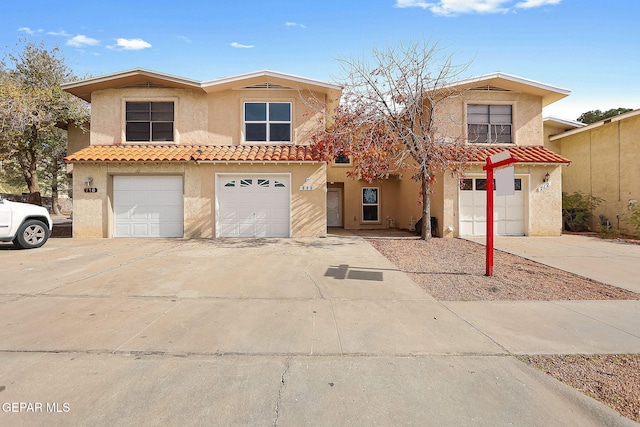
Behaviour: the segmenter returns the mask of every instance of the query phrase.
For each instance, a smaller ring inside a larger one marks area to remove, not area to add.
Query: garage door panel
[[[498,209],[503,208],[507,206],[507,197],[505,196],[502,196],[498,197],[494,197],[494,209]],[[486,209],[486,196],[483,204],[485,207],[485,211]]]
[[[114,191],[114,237],[182,237],[184,228],[183,217],[183,210],[182,177],[176,176],[116,176],[113,181]]]
[[[216,202],[217,210],[217,235],[221,237],[288,237],[290,233],[290,178],[286,176],[278,176],[266,174],[246,174],[248,175],[227,176],[221,175],[217,176],[217,198]]]
[[[486,218],[486,208],[481,206],[476,206],[472,208],[472,213],[471,217],[476,220],[485,220]]]
[[[460,223],[460,235],[465,236],[473,235],[473,224],[470,222],[466,222],[466,221]]]
[[[523,220],[524,218],[524,214],[523,209],[519,206],[510,206],[506,208],[506,218],[510,219],[511,220]]]
[[[522,235],[523,233],[521,222],[515,221],[508,221],[506,222],[505,223],[505,233],[503,234],[510,235]]]
[[[273,223],[271,227],[272,227],[271,234],[275,237],[288,237],[289,235],[289,224],[283,224]]]
[[[486,190],[477,190],[479,180],[485,181],[484,178],[469,178],[473,180],[471,187],[467,186],[465,190],[460,190],[459,195],[459,223],[460,235],[465,236],[471,236],[475,235],[480,236],[486,234]],[[525,203],[525,195],[523,191],[517,190],[514,196],[506,196],[494,197],[494,232],[499,235],[523,235],[525,231],[524,223],[525,215],[524,207]],[[523,178],[516,178],[517,181]],[[522,188],[521,185],[516,188]]]

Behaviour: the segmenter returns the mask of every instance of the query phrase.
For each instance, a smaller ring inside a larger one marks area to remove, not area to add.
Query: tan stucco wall
[[[320,163],[286,164],[248,164],[179,163],[77,163],[74,175],[74,187],[79,192],[84,186],[83,180],[90,175],[93,179],[93,187],[98,189],[98,193],[85,193],[74,199],[74,218],[73,237],[111,237],[113,233],[113,175],[178,175],[184,178],[184,238],[215,238],[215,173],[291,173],[291,237],[314,237],[326,235],[326,176],[325,165]],[[300,191],[302,185],[311,185],[315,187],[312,191]]]
[[[467,126],[466,116],[467,104],[474,104],[512,105],[512,122],[513,142],[520,146],[543,145],[542,97],[519,92],[485,91],[473,91],[465,91],[461,96],[444,101],[438,109],[438,125],[446,130],[447,135],[455,137],[460,136],[465,138]]]
[[[68,124],[67,135],[68,142],[67,147],[67,154],[70,154],[80,150],[90,145],[90,125],[91,124],[87,123],[84,125],[84,129],[73,124]],[[73,173],[73,164],[67,164],[66,167],[67,173]]]
[[[110,89],[97,91],[92,94],[91,129],[91,145],[104,145],[125,143],[125,114],[124,110],[126,101],[173,101],[175,105],[175,121],[174,142],[180,144],[209,145],[231,145],[243,143],[243,102],[251,101],[292,102],[292,143],[305,144],[309,142],[309,134],[321,124],[324,117],[323,111],[318,111],[300,98],[300,93],[295,90],[229,90],[207,94],[200,92],[181,89],[163,88],[126,88],[124,89]],[[321,100],[326,100],[323,94],[312,95]],[[306,97],[311,96],[308,92],[301,94]]]
[[[387,179],[368,183],[364,180],[347,177],[347,171],[351,170],[351,167],[330,165],[327,169],[327,182],[334,182],[333,186],[340,186],[343,190],[343,225],[345,229],[352,230],[383,229],[390,227],[389,219],[393,221],[393,228],[408,229],[420,219],[422,207],[419,203],[420,197],[420,184],[410,178],[410,174],[392,175]],[[379,194],[380,201],[379,222],[362,222],[362,191],[363,187],[376,187],[380,189]]]
[[[244,142],[243,127],[244,119],[243,114],[244,102],[262,101],[277,102],[292,102],[292,143],[299,144],[308,144],[310,133],[315,130],[324,117],[324,113],[316,109],[301,99],[301,95],[306,98],[311,96],[323,101],[326,100],[322,94],[311,95],[307,92],[300,93],[295,90],[230,90],[208,94],[207,101],[209,116],[207,128],[210,137],[210,144],[218,145],[239,144]]]
[[[634,229],[624,221],[628,213],[629,200],[640,200],[640,169],[638,165],[640,161],[640,116],[636,115],[629,118],[607,124],[568,136],[559,138],[555,141],[560,144],[560,155],[571,159],[571,165],[563,172],[563,187],[565,192],[572,193],[580,191],[606,200],[594,211],[596,222],[600,213],[605,215],[614,227],[618,226],[616,215],[620,215],[620,227],[629,231]]]
[[[174,137],[176,143],[185,144],[207,144],[208,136],[206,131],[208,116],[206,97],[204,93],[182,89],[162,88],[124,88],[102,90],[92,93],[91,124],[91,145],[100,145],[120,144],[125,142],[125,125],[126,121],[125,106],[126,101],[174,101],[175,126]]]
[[[566,126],[562,126],[550,123],[544,123],[543,127],[544,137],[544,147],[556,153],[560,154],[561,149],[559,141],[551,141],[550,138],[552,136],[557,135],[566,131]]]
[[[400,175],[392,175],[387,179],[370,183],[363,180],[347,177],[346,174],[350,167],[329,165],[327,169],[327,182],[334,186],[343,188],[343,225],[345,229],[384,229],[389,228],[389,219],[393,220],[394,228],[409,229],[410,222],[414,224],[420,217],[421,207],[418,203],[419,197],[419,184],[405,174],[400,179]],[[379,187],[379,222],[362,222],[362,191],[363,187]]]
[[[88,123],[84,125],[85,130],[73,124],[69,124],[67,131],[68,143],[67,153],[73,153],[90,145],[90,124]]]

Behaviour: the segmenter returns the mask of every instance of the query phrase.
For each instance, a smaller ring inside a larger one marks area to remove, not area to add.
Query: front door
[[[342,189],[338,188],[327,188],[327,227],[342,227]]]

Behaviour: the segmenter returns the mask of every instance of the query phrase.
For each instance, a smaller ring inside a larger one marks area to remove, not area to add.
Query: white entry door
[[[217,174],[216,179],[216,236],[221,237],[290,237],[291,188],[290,187],[290,174]]]
[[[486,178],[468,178],[463,181],[459,194],[459,228],[461,236],[481,236],[486,235]],[[525,235],[525,192],[522,187],[524,178],[515,178],[515,195],[498,197],[494,195],[494,234],[499,235]]]
[[[183,217],[183,185],[181,176],[113,176],[114,212],[113,237],[183,237],[184,224]]]
[[[342,189],[338,188],[327,188],[327,227],[342,227]]]

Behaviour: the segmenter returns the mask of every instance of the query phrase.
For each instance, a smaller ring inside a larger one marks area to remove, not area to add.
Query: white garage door
[[[290,205],[291,195],[289,175],[269,174],[248,174],[246,175],[217,175],[216,200],[216,235],[220,237],[290,237]]]
[[[468,178],[463,181],[460,191],[459,204],[460,236],[479,236],[486,235],[486,178]],[[496,197],[494,192],[494,233],[498,235],[525,235],[524,211],[525,201],[521,178],[515,178],[515,195]]]
[[[183,190],[182,177],[178,176],[115,176],[113,180],[114,190],[114,237],[183,237]]]

